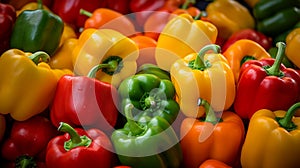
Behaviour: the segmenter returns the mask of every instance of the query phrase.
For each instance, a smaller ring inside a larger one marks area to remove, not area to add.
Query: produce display
[[[0,0],[0,168],[62,168],[67,167],[88,168],[300,168],[300,56],[298,50],[300,46],[300,0],[295,0]]]

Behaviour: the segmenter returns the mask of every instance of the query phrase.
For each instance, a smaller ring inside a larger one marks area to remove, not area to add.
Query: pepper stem
[[[130,133],[131,131],[133,136],[138,135],[144,131],[145,130],[141,127],[134,121],[132,113],[132,109],[135,107],[131,104],[127,104],[125,107],[125,116],[127,120],[127,124],[129,125]]]
[[[193,68],[201,70],[203,70],[210,67],[211,66],[209,62],[204,62],[204,57],[206,53],[207,52],[211,50],[216,53],[220,53],[221,49],[220,46],[219,46],[215,44],[210,44],[205,46],[198,52],[198,53],[193,65]]]
[[[289,108],[284,117],[278,120],[279,125],[289,131],[291,131],[297,128],[297,124],[296,126],[292,121],[292,119],[298,108],[300,108],[300,102],[296,103]]]
[[[37,65],[40,61],[45,62],[46,62],[46,63],[50,61],[50,57],[46,52],[42,51],[37,51],[39,52],[36,52],[30,55],[29,58]]]
[[[112,68],[112,65],[108,64],[99,64],[95,66],[89,71],[89,74],[88,72],[87,77],[94,78],[96,77],[96,73],[101,69],[106,68]]]
[[[43,9],[43,4],[42,0],[37,0],[37,9]]]
[[[66,151],[68,151],[74,148],[79,146],[83,146],[87,147],[91,144],[92,140],[86,136],[85,135],[81,136],[77,133],[75,129],[70,126],[69,124],[62,122],[60,122],[60,124],[58,128],[58,131],[60,131],[68,133],[70,136],[70,140],[69,140],[64,143],[64,147]]]
[[[36,162],[33,157],[26,155],[22,155],[18,157],[15,161],[15,168],[37,168],[37,166]]]
[[[219,123],[218,122],[218,121],[214,111],[211,107],[209,103],[205,100],[200,98],[198,100],[198,105],[200,106],[204,106],[206,114],[205,121],[205,122],[209,122],[213,124]]]
[[[81,8],[79,13],[82,15],[84,15],[88,17],[92,17],[93,14],[90,12],[86,10],[82,9]]]
[[[187,9],[188,8],[190,4],[194,4],[197,2],[194,0],[186,0],[182,6],[181,9]]]
[[[277,49],[278,47],[277,55],[276,55],[274,64],[270,67],[266,69],[267,74],[270,76],[275,76],[279,77],[284,75],[283,74],[280,70],[281,63],[284,57],[285,49],[286,46],[285,43],[281,42],[277,42],[276,45]]]

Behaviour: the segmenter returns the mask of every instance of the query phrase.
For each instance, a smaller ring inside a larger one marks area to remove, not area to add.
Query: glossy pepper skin
[[[258,110],[264,108],[272,110],[280,110],[278,109],[286,110],[293,104],[299,100],[300,79],[300,75],[295,70],[291,68],[287,68],[281,63],[283,55],[285,48],[285,44],[281,42],[277,43],[278,51],[275,61],[273,58],[258,60],[251,60],[244,63],[241,69],[240,73],[240,77],[237,85],[237,89],[236,98],[234,104],[234,109],[237,114],[241,117],[246,119],[250,119],[253,114]]]
[[[50,107],[51,111],[50,112],[51,121],[57,128],[60,122],[66,122],[73,126],[77,126],[92,127],[97,128],[104,131],[108,131],[112,130],[116,123],[118,114],[117,108],[115,104],[117,100],[117,91],[115,87],[108,83],[100,81],[91,77],[87,76],[78,76],[64,75],[58,82],[57,87],[53,101]]]
[[[3,145],[1,147],[1,156],[5,159],[10,162],[19,161],[15,164],[19,166],[26,163],[19,159],[27,159],[32,158],[36,162],[45,162],[45,153],[48,142],[54,137],[58,134],[55,127],[51,123],[45,116],[37,115],[25,121],[13,121],[12,125],[12,129],[10,130],[8,138],[3,141]],[[24,158],[25,154],[29,157]],[[29,164],[37,164],[33,162]],[[25,165],[22,166],[26,167]]]
[[[199,53],[192,53],[188,55],[181,60],[176,61],[172,66],[170,71],[172,83],[174,84],[181,110],[186,116],[191,117],[200,117],[204,115],[204,111],[198,105],[198,99],[201,98],[207,100],[215,111],[222,111],[228,109],[233,104],[235,97],[235,83],[233,73],[227,62],[226,58],[220,53],[220,46],[213,44],[207,45],[200,50]],[[206,53],[211,50],[214,52]]]
[[[249,28],[253,29],[255,25],[255,21],[249,10],[244,6],[237,1],[231,0],[218,0],[212,2],[208,4],[206,8],[207,16],[207,20],[214,24],[217,27],[218,31],[218,36],[219,36],[224,39],[228,39],[232,34],[240,30]]]
[[[106,1],[102,0],[54,0],[52,7],[52,11],[61,17],[63,21],[69,24],[74,26],[77,32],[79,28],[85,27],[84,26],[84,24],[88,17],[80,14],[80,9],[83,9],[89,11],[93,11],[97,9],[98,8],[107,6],[106,5]]]
[[[111,135],[111,139],[117,155],[122,165],[126,165],[135,168],[150,168],[154,167],[159,168],[179,168],[181,164],[182,160],[182,155],[177,136],[173,129],[167,121],[163,118],[159,116],[155,116],[150,120],[146,122],[142,121],[134,121],[132,114],[132,109],[135,107],[131,104],[127,104],[125,107],[125,114],[127,121],[123,128],[115,130]]]
[[[170,68],[175,61],[184,57],[189,54],[199,51],[202,47],[208,44],[215,43],[217,37],[218,31],[216,27],[212,24],[208,22],[200,20],[194,20],[192,16],[188,14],[182,14],[177,16],[172,19],[166,24],[159,37],[157,42],[157,46],[155,56],[156,62],[159,67],[170,72]],[[175,49],[174,46],[178,46]]]
[[[90,28],[101,29],[105,28],[106,29],[112,29],[117,31],[128,37],[134,35],[136,31],[135,32],[135,27],[133,23],[127,16],[108,8],[96,8],[92,13],[83,9],[80,10],[80,13],[89,17],[85,22],[84,27],[84,29]]]
[[[249,168],[255,167],[256,168],[263,168],[267,167],[278,168],[286,167],[293,168],[299,167],[300,141],[299,142],[300,134],[300,117],[294,117],[295,112],[300,108],[300,103],[298,102],[290,107],[287,111],[281,110],[272,111],[268,109],[262,109],[256,112],[252,117],[249,124],[248,130],[242,150],[241,157],[241,161],[242,167]]]
[[[171,125],[177,117],[180,108],[178,104],[175,100],[175,88],[170,80],[161,79],[155,75],[151,74],[138,74],[133,76],[129,77],[122,81],[118,89],[118,92],[120,96],[121,106],[120,104],[120,109],[124,114],[124,108],[129,104],[133,104],[135,108],[133,111],[133,116],[137,119],[143,116],[146,116],[151,118],[155,116],[159,116],[167,120]]]
[[[254,41],[246,39],[240,39],[235,42],[231,45],[229,47],[223,54],[226,58],[230,67],[232,70],[234,75],[235,81],[235,83],[237,83],[240,75],[241,66],[247,61],[252,60],[260,60],[266,58],[271,58],[271,56],[261,45]]]
[[[1,54],[10,48],[10,39],[14,23],[15,23],[16,17],[16,12],[14,7],[8,4],[0,3],[0,24],[1,28],[0,35],[0,54]]]
[[[288,30],[296,24],[300,19],[300,5],[299,7],[300,1],[298,0],[276,0],[272,1],[260,1],[256,3],[252,10],[254,18],[255,18],[257,22],[256,27],[257,30],[269,36],[274,37]]]
[[[298,53],[297,55],[297,51],[300,44],[300,28],[295,28],[290,32],[286,38],[286,52],[285,52],[288,59],[292,61],[293,64],[300,68],[300,58]]]
[[[122,80],[136,73],[137,65],[136,61],[138,57],[139,53],[138,47],[134,41],[120,33],[114,30],[110,29],[98,29],[90,28],[83,31],[79,37],[77,44],[72,52],[73,58],[74,73],[81,75],[87,75],[90,70],[97,65],[99,65],[98,69],[102,69],[97,73],[96,78],[102,81],[110,83],[117,88]]]
[[[154,64],[146,63],[144,64],[138,68],[137,73],[138,74],[152,74],[160,78],[160,79],[164,79],[171,80],[170,75],[170,73],[169,72],[164,70],[160,68],[156,65]]]
[[[180,134],[181,140],[180,144],[182,149],[183,155],[183,162],[184,167],[193,168],[198,168],[202,164],[208,159],[215,159],[233,167],[236,165],[239,160],[240,153],[244,140],[245,131],[243,122],[239,116],[233,112],[227,111],[221,112],[218,118],[207,101],[199,98],[199,106],[203,106],[205,110],[206,115],[204,119],[190,118],[189,117],[184,119],[181,125]]]
[[[58,130],[66,133],[53,138],[48,144],[46,152],[46,162],[47,168],[63,168],[67,167],[80,168],[86,167],[93,168],[99,167],[108,168],[112,167],[112,160],[113,156],[112,149],[112,145],[110,140],[107,135],[100,130],[94,128],[86,130],[79,128],[72,128],[69,124],[61,122],[59,126]]]
[[[46,51],[51,57],[59,46],[60,41],[63,31],[64,25],[62,19],[57,15],[43,9],[41,0],[38,0],[39,6],[37,10],[28,10],[24,11],[18,16],[14,25],[10,41],[10,48],[16,48],[27,52]]]
[[[1,78],[0,83],[0,101],[2,102],[0,105],[0,114],[10,114],[12,118],[19,121],[23,121],[31,117],[44,111],[48,106],[52,100],[55,92],[58,77],[54,71],[50,67],[47,63],[44,63],[50,58],[49,55],[44,52],[37,52],[33,54],[29,53],[24,53],[23,51],[16,49],[10,49],[1,55],[0,60],[0,74]],[[44,62],[39,62],[41,58]]]

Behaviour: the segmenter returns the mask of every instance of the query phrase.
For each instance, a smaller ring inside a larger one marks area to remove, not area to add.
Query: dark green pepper
[[[137,73],[138,74],[153,74],[157,76],[161,79],[164,79],[171,80],[170,75],[170,73],[169,72],[164,70],[160,68],[156,65],[148,63],[149,64],[144,64],[138,68]]]
[[[125,107],[125,114],[128,122],[124,126],[124,128],[118,129],[113,132],[111,136],[111,140],[114,147],[116,153],[122,165],[130,166],[133,168],[179,168],[182,162],[182,152],[179,144],[179,140],[175,132],[168,122],[163,118],[159,116],[154,117],[147,122],[137,122],[133,120],[132,109],[135,107],[131,104],[127,104]]]
[[[25,10],[18,16],[12,31],[10,42],[10,47],[19,49],[27,52],[46,51],[50,56],[54,54],[59,45],[62,34],[64,28],[64,24],[62,20],[59,16],[54,14],[49,11],[43,9],[42,0],[38,0],[38,10]]]
[[[119,86],[118,91],[120,96],[121,104],[121,112],[127,104],[133,104],[135,108],[134,107],[133,114],[136,120],[137,119],[143,116],[147,116],[149,119],[155,116],[160,116],[166,119],[170,124],[174,122],[179,112],[180,108],[178,103],[174,100],[176,92],[173,83],[169,80],[165,79],[161,79],[155,75],[151,74],[137,74],[123,80]]]

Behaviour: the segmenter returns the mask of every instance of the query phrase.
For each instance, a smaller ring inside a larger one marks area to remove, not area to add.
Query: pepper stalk
[[[296,103],[290,107],[283,118],[278,118],[277,120],[280,126],[284,128],[289,131],[295,130],[297,128],[297,124],[296,126],[292,121],[292,119],[298,108],[300,108],[300,102]]]
[[[217,45],[213,44],[212,44],[204,46],[200,51],[199,51],[197,56],[195,60],[189,63],[189,67],[191,67],[193,69],[198,69],[202,71],[210,67],[211,67],[211,63],[208,61],[204,61],[204,56],[206,53],[207,52],[211,50],[215,53],[219,54],[221,50],[221,47]]]
[[[286,46],[283,42],[277,42],[276,45],[277,48],[278,46],[278,49],[275,60],[274,64],[270,67],[266,68],[265,69],[268,75],[271,76],[283,77],[284,75],[282,71],[280,71],[280,68],[282,61],[283,60]]]

